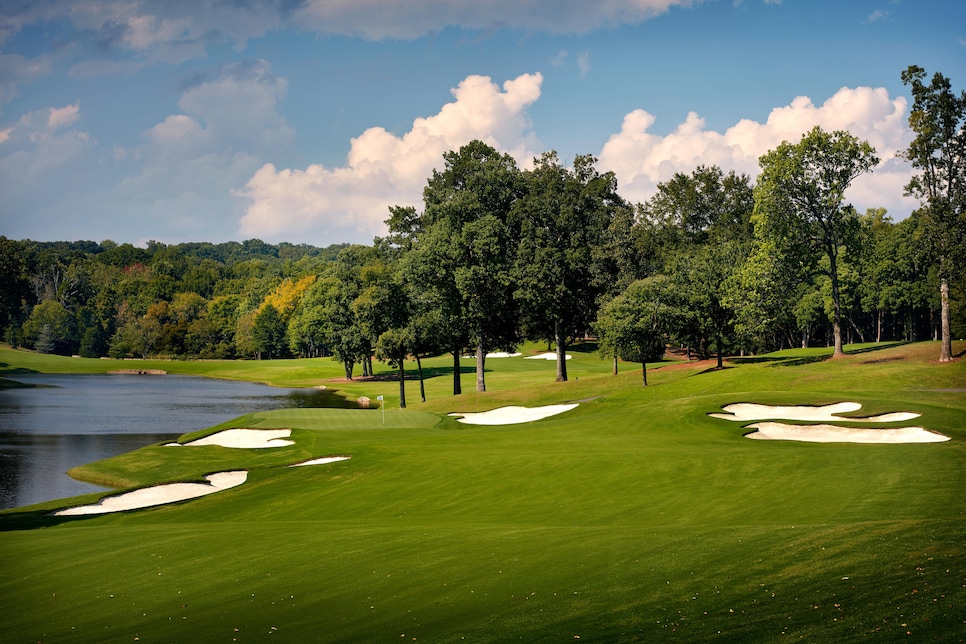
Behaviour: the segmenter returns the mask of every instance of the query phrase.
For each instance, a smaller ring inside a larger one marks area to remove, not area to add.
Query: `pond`
[[[13,375],[15,380],[34,387],[0,390],[0,510],[106,489],[71,479],[66,473],[70,468],[126,452],[158,442],[172,440],[185,433],[206,428],[252,412],[297,407],[356,406],[331,392],[313,389],[280,389],[252,383],[185,376],[163,375],[37,375]]]

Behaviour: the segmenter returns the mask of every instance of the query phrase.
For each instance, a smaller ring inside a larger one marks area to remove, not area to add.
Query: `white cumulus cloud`
[[[599,168],[616,172],[621,194],[631,202],[642,202],[654,195],[658,183],[668,181],[676,172],[689,173],[700,164],[718,165],[726,171],[733,169],[756,178],[759,171],[758,158],[784,141],[797,142],[802,135],[817,125],[829,131],[845,130],[875,147],[881,162],[874,172],[857,179],[847,194],[857,208],[885,207],[901,218],[917,206],[916,200],[902,196],[903,188],[912,174],[908,163],[896,158],[896,154],[907,147],[912,135],[906,126],[907,103],[904,97],[890,98],[885,88],[843,87],[819,106],[807,97],[798,97],[787,105],[774,108],[764,123],[743,119],[723,132],[706,129],[704,120],[693,111],[671,132],[663,136],[651,133],[655,118],[642,108],[625,115],[620,132],[612,134],[599,155]]]
[[[367,243],[375,235],[385,234],[384,220],[388,218],[389,205],[419,205],[424,184],[434,169],[441,166],[443,153],[458,148],[472,140],[479,139],[512,156],[521,164],[528,164],[541,147],[532,130],[527,108],[540,97],[542,78],[541,74],[525,74],[504,83],[502,88],[484,76],[468,76],[452,92],[455,100],[443,106],[436,115],[415,119],[410,130],[400,137],[380,127],[370,128],[352,141],[345,166],[329,168],[315,163],[304,169],[279,169],[271,164],[264,165],[250,179],[241,194],[251,202],[239,225],[243,235],[275,239],[298,239],[309,233],[310,238],[323,242],[353,240]]]

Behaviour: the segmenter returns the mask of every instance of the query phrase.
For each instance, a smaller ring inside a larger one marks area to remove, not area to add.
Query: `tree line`
[[[488,352],[512,349],[525,340],[547,341],[558,353],[556,379],[567,380],[566,348],[592,335],[603,357],[644,363],[658,359],[670,342],[702,357],[761,352],[791,346],[828,345],[840,356],[844,342],[941,338],[941,360],[951,359],[951,337],[965,335],[963,260],[966,255],[966,217],[964,213],[966,93],[954,94],[948,79],[912,66],[901,75],[914,96],[909,125],[917,137],[904,154],[918,173],[906,189],[922,203],[909,218],[894,223],[882,208],[859,213],[843,199],[846,188],[880,161],[875,149],[846,132],[815,129],[762,155],[758,180],[708,164],[660,183],[652,199],[633,205],[621,198],[614,173],[600,171],[591,155],[578,156],[566,167],[553,151],[540,156],[529,170],[479,140],[447,153],[424,187],[422,208],[390,206],[387,235],[368,245],[310,246],[259,242],[131,246],[109,242],[37,242],[0,239],[1,321],[6,342],[40,351],[96,357],[259,358],[334,356],[351,379],[357,365],[368,376],[375,358],[398,368],[403,406],[405,362],[448,353],[453,357],[453,393],[460,393],[459,362],[469,352],[476,364],[477,390],[485,390],[485,360]]]

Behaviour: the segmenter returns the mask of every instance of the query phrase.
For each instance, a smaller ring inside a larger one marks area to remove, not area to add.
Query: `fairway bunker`
[[[290,437],[291,429],[262,430],[250,429],[229,429],[186,443],[169,443],[165,445],[170,447],[183,446],[219,446],[223,447],[252,449],[281,447],[293,445],[294,441],[282,439]]]
[[[68,508],[52,513],[56,516],[74,516],[110,513],[163,505],[204,496],[240,485],[247,480],[248,471],[225,471],[204,476],[208,483],[193,482],[187,483],[173,483],[143,488],[117,495],[102,498],[98,503]]]
[[[556,415],[578,407],[578,403],[572,403],[531,408],[515,406],[510,406],[494,409],[486,412],[468,413],[453,412],[448,415],[454,417],[462,417],[457,419],[461,423],[477,425],[503,425],[527,423]]]
[[[735,403],[721,407],[726,413],[709,413],[710,417],[741,422],[748,421],[776,419],[810,421],[880,422],[902,422],[919,417],[920,414],[912,412],[898,412],[866,417],[843,417],[838,414],[857,411],[863,406],[859,403],[851,402],[843,402],[820,406],[775,406],[751,403]]]
[[[803,426],[772,422],[760,422],[746,426],[757,430],[745,435],[746,438],[760,440],[783,440],[809,442],[837,442],[886,444],[946,442],[951,438],[919,427],[908,427],[889,429],[844,427],[824,424]]]
[[[534,360],[532,359],[553,360],[557,360],[557,354],[553,352],[549,352],[532,356],[528,356],[523,359],[527,359]],[[570,354],[565,355],[565,360],[569,360],[573,358]]]
[[[348,460],[352,457],[344,456],[333,456],[331,457],[326,457],[318,458],[290,465],[289,467],[295,467],[319,465],[342,461]]]
[[[747,425],[746,428],[757,430],[744,435],[748,439],[833,443],[871,443],[884,444],[944,442],[950,440],[947,436],[918,427],[886,428],[866,428],[826,424],[799,425],[776,422],[770,419],[817,422],[881,423],[906,421],[921,416],[914,412],[897,412],[865,417],[845,417],[840,414],[858,411],[863,405],[853,402],[842,402],[819,406],[775,406],[751,403],[736,403],[723,406],[724,413],[709,413],[710,417],[734,421],[763,421]]]

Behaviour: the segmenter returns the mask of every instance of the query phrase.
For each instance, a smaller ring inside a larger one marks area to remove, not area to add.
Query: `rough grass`
[[[0,513],[0,599],[6,641],[255,641],[265,639],[347,641],[562,641],[768,641],[789,638],[828,641],[865,637],[966,640],[966,405],[966,363],[935,364],[936,343],[852,348],[847,359],[828,360],[829,351],[792,351],[731,362],[721,371],[683,365],[654,370],[644,390],[635,366],[613,378],[609,362],[573,352],[570,383],[553,383],[553,362],[490,360],[487,393],[448,397],[449,373],[433,378],[439,392],[408,410],[370,410],[288,410],[256,414],[184,437],[189,439],[225,427],[292,427],[296,446],[263,450],[150,447],[81,468],[79,476],[133,486],[200,476],[219,469],[250,468],[249,481],[238,488],[172,506],[87,518],[54,518],[46,511],[69,504],[61,501]],[[847,400],[863,403],[860,415],[908,410],[922,412],[921,425],[953,437],[949,443],[922,445],[843,445],[748,441],[740,424],[706,416],[733,401],[814,405]],[[447,411],[474,411],[509,404],[545,404],[585,399],[573,412],[527,425],[473,428],[445,416]],[[350,455],[350,461],[290,470],[281,465],[326,455]]]

